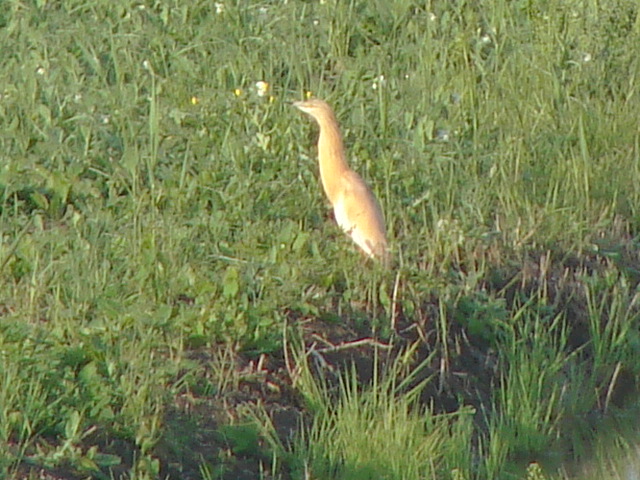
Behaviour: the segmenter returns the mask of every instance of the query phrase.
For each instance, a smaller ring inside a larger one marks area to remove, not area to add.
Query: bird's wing
[[[353,171],[347,171],[341,178],[342,187],[340,196],[334,207],[335,216],[337,222],[368,255],[373,256],[380,255],[382,251],[386,249],[386,235],[384,221],[381,209],[374,195],[361,177]]]

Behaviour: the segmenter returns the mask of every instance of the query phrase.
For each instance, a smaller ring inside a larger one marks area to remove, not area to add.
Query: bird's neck
[[[319,120],[320,130],[318,145],[318,154],[319,158],[320,174],[324,190],[332,204],[336,201],[339,194],[340,182],[343,173],[348,170],[341,134],[337,123],[334,118],[326,118]]]

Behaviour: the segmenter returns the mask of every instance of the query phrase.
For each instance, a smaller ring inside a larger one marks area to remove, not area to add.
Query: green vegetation
[[[243,1],[7,0],[0,3],[0,415],[0,477],[10,479],[60,478],[135,479],[519,479],[625,478],[635,450],[640,343],[638,231],[640,196],[640,9],[635,0],[336,1]],[[351,165],[370,182],[385,211],[396,264],[392,272],[366,261],[332,220],[317,177],[314,125],[289,105],[309,93],[329,100],[341,122]]]

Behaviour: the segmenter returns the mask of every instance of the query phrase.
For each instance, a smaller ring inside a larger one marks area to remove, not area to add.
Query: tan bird
[[[347,165],[340,129],[331,107],[324,101],[317,99],[294,102],[294,106],[312,117],[318,124],[320,128],[318,144],[318,152],[321,180],[326,194],[333,207],[335,218],[338,224],[368,256],[381,260],[384,264],[388,264],[388,254],[385,225],[381,209],[373,193],[361,177]]]

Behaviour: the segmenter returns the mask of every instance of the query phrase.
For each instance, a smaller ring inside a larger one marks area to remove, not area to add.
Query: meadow
[[[2,479],[343,479],[552,480],[637,478],[640,353],[640,254],[640,8],[635,0],[422,0],[237,0],[216,2],[201,0],[6,0],[0,3],[0,473]],[[313,95],[332,103],[342,127],[350,165],[372,185],[385,213],[395,266],[388,270],[365,258],[336,226],[319,182],[315,145],[318,129],[290,103]]]

